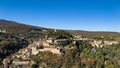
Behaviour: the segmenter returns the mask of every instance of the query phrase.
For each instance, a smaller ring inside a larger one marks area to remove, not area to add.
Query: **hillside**
[[[22,39],[19,38],[12,35],[1,33],[0,34],[0,64],[1,66],[1,61],[6,57],[18,51],[19,49],[24,48],[28,46],[28,42],[26,40]]]
[[[54,29],[46,28],[45,28],[34,26],[23,24],[17,22],[4,20],[0,20],[0,29],[5,29],[8,34],[23,34],[23,36],[30,38],[28,37],[32,37],[36,36],[34,37],[46,35],[45,34],[42,30],[45,29],[49,30],[53,30]],[[63,30],[66,32],[72,35],[82,35],[84,37],[92,38],[97,39],[101,39],[102,35],[105,39],[106,40],[111,40],[109,39],[114,40],[120,41],[120,33],[114,32],[96,32],[90,31],[76,30]]]
[[[31,30],[36,28],[40,28],[40,27],[31,26],[31,25],[22,24],[17,22],[4,20],[0,20],[0,29],[5,29],[8,34],[16,34],[23,33],[31,31]],[[41,28],[41,29],[42,29],[43,28]]]
[[[116,32],[106,32],[98,31],[94,32],[96,31],[92,32],[94,31],[90,31],[76,30],[64,30],[67,32],[73,35],[82,35],[84,37],[97,39],[101,39],[102,36],[103,38],[104,36],[105,40],[115,40],[120,41],[120,33]]]

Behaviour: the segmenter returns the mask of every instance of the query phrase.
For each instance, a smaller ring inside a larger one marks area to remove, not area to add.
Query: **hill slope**
[[[21,39],[12,35],[1,33],[0,34],[0,66],[1,64],[3,59],[8,56],[18,51],[19,49],[24,48],[28,46],[28,44],[27,40]]]
[[[42,35],[40,34],[44,35],[44,32],[43,34],[42,29],[53,30],[51,29],[45,28],[34,26],[23,24],[12,21],[2,20],[0,20],[0,28],[2,29],[6,29],[7,33],[10,34],[21,34],[19,33],[26,34],[23,36],[28,36],[29,33],[30,36],[34,34],[34,37],[36,35],[37,36]],[[75,30],[64,30],[64,31],[73,35],[77,35],[75,34],[80,35],[81,35],[85,37],[92,38],[101,38],[99,37],[104,36],[107,40],[111,38],[115,40],[116,40],[120,41],[120,33],[114,32],[95,32],[89,31]]]
[[[28,25],[27,25],[19,23],[13,21],[1,20],[0,21],[0,29],[5,29],[6,30],[8,34],[13,34],[24,33],[29,31],[35,28],[39,28],[34,26]]]
[[[96,31],[97,32],[93,31],[95,32],[91,31],[87,31],[79,30],[64,30],[67,32],[73,35],[82,35],[84,37],[97,39],[101,39],[101,37],[103,37],[107,40],[115,40],[120,41],[120,33],[116,32],[104,32],[100,31],[102,32]]]

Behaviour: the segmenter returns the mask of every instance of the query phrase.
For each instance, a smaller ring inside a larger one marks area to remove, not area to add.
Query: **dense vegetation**
[[[72,38],[72,35],[62,30],[55,30],[57,31],[53,30],[48,30],[47,33],[48,37],[50,37],[58,39],[68,39]]]
[[[82,43],[78,43],[75,45],[76,44],[71,44],[62,48],[61,51],[63,53],[60,57],[60,55],[53,54],[49,52],[41,52],[36,56],[34,56],[34,55],[30,57],[33,61],[35,61],[37,66],[36,68],[40,66],[40,67],[49,68],[47,67],[52,68],[119,68],[120,66],[120,45],[106,46],[105,46],[102,48],[95,48],[91,47],[91,45],[87,43],[89,42],[80,42]]]
[[[27,47],[28,43],[26,40],[22,39],[19,38],[11,35],[0,33],[0,64],[4,58],[18,51],[19,49]]]

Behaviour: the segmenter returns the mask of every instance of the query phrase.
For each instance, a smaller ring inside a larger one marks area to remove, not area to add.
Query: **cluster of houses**
[[[51,43],[53,43],[53,39],[49,39],[45,40],[46,39],[42,40],[41,40],[34,42],[27,47],[23,49],[20,49],[17,53],[13,54],[11,58],[12,62],[10,64],[11,66],[10,67],[16,68],[14,67],[20,67],[25,68],[23,67],[28,68],[26,67],[30,68],[28,67],[31,66],[33,64],[32,61],[28,60],[24,61],[20,61],[19,59],[21,58],[24,59],[24,60],[29,58],[29,56],[34,55],[40,54],[39,53],[41,50],[42,52],[45,51],[49,51],[53,53],[53,54],[57,54],[60,55],[61,54],[60,49],[58,46],[54,46],[58,44],[61,45],[66,45],[68,42],[69,41],[64,39],[62,40],[63,39],[55,40],[54,39],[54,44]],[[8,61],[11,61],[9,60],[8,59],[7,57],[5,60],[4,58],[3,65],[4,63],[4,68],[8,68],[9,67],[9,63]],[[17,61],[14,59],[18,59]]]
[[[47,42],[44,40],[40,40],[35,42],[34,42],[31,44],[26,48],[19,50],[18,53],[13,56],[13,58],[17,57],[18,58],[23,58],[24,59],[29,58],[30,55],[35,55],[39,54],[40,51],[49,51],[53,53],[60,54],[59,49],[53,46],[48,42]]]
[[[97,40],[93,40],[89,42],[93,47],[101,47],[101,48],[106,45],[117,45],[119,43],[116,41],[107,41]]]
[[[39,52],[41,52],[48,51],[54,54],[56,54],[61,55],[60,48],[60,46],[62,46],[70,44],[70,40],[66,39],[59,39],[50,38],[46,39],[41,39],[38,41],[36,41],[31,44],[27,47],[18,51],[17,53],[13,54],[11,59],[19,58],[17,59],[21,58],[23,59],[27,59],[30,57],[28,56],[35,55],[39,54]],[[96,40],[85,38],[80,38],[78,39],[73,39],[73,41],[74,43],[84,41],[89,41],[90,44],[94,47],[103,47],[105,45],[109,45],[118,44],[118,42],[116,41],[108,41]],[[15,66],[20,66],[18,67],[22,66],[26,67],[26,68],[32,65],[33,64],[35,64],[33,62],[28,60],[29,61],[12,61],[12,65]],[[8,59],[4,59],[3,64],[4,62],[4,66],[8,66]]]
[[[45,40],[41,40],[31,43],[33,44],[27,45],[29,46],[23,49],[21,49],[11,57],[14,58],[20,58],[25,59],[29,58],[30,55],[35,55],[39,54],[40,51],[49,51],[55,54],[60,54],[58,55],[62,54],[60,52],[60,47],[59,46],[62,46],[69,44],[69,40],[65,39],[55,39],[57,40],[50,38],[46,40],[44,39]],[[58,46],[55,45],[60,45]]]
[[[74,40],[78,41],[76,42],[85,41],[89,41],[90,44],[94,47],[99,47],[97,48],[102,47],[106,45],[115,45],[120,44],[116,41],[108,41],[98,40],[85,38],[80,38],[83,36],[79,35],[74,37],[75,39]]]

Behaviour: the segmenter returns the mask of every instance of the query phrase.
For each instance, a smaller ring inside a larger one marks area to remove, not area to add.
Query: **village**
[[[34,64],[34,62],[28,58],[32,55],[36,55],[40,53],[38,52],[43,52],[48,51],[54,54],[61,55],[62,53],[61,54],[60,50],[62,46],[70,45],[68,44],[72,43],[76,44],[78,42],[85,41],[89,41],[89,42],[92,46],[94,48],[102,48],[103,46],[110,45],[115,45],[119,43],[116,41],[108,41],[96,40],[87,38],[83,38],[79,35],[80,36],[73,36],[75,37],[71,39],[72,41],[72,42],[68,39],[57,39],[48,37],[43,39],[40,38],[38,41],[34,41],[34,42],[28,45],[28,47],[21,49],[16,53],[15,52],[12,56],[11,54],[11,58],[6,58],[3,60],[4,68],[9,68],[7,67],[12,68],[17,68],[21,67],[23,68],[27,68],[31,67],[32,64]],[[23,61],[19,60],[22,59],[23,59]],[[45,31],[47,30],[42,30]],[[1,31],[4,32],[6,31]],[[95,52],[95,49],[94,50]]]
[[[26,67],[24,68],[29,67],[27,68],[31,67],[32,64],[34,64],[34,62],[30,60],[26,60],[22,61],[18,60],[15,59],[20,59],[20,58],[24,59],[28,59],[30,55],[35,55],[39,54],[40,50],[42,52],[46,51],[50,51],[51,53],[61,55],[60,48],[60,46],[69,45],[67,44],[69,44],[69,40],[65,39],[58,39],[54,40],[53,38],[48,38],[50,39],[45,39],[47,40],[43,39],[44,40],[41,39],[38,41],[36,41],[29,45],[27,48],[21,49],[16,53],[12,55],[12,58],[8,59],[9,58],[4,59],[3,64],[4,64],[4,68],[7,68],[10,62],[10,60],[12,60],[11,67],[12,68],[14,68],[22,66],[22,68]],[[74,39],[74,43],[78,41],[88,41],[89,39],[90,43],[93,47],[104,47],[102,46],[107,45],[118,44],[118,42],[114,41],[104,41],[104,45],[101,40],[97,41],[95,40],[91,40],[90,42],[90,39],[85,38],[81,38],[79,39]],[[55,46],[58,45],[59,45],[59,46]]]

